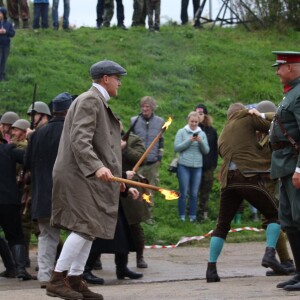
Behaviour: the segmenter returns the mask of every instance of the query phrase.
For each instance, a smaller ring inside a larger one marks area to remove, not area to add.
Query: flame
[[[166,121],[162,128],[162,129],[166,128],[164,129],[168,129],[168,128],[171,124],[172,123],[172,119],[173,118],[169,117],[167,123]]]
[[[170,190],[163,189],[159,189],[159,192],[164,195],[166,200],[174,200],[179,198],[179,196],[178,192]]]
[[[149,195],[148,195],[144,193],[142,196],[142,199],[146,201],[147,203],[151,203],[150,198],[151,194]]]

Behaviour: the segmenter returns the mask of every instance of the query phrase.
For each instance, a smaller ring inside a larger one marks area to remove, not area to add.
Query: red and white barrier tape
[[[148,249],[158,249],[175,248],[179,246],[179,245],[190,241],[195,240],[199,241],[205,238],[210,236],[213,231],[213,229],[206,234],[202,236],[183,237],[174,245],[166,245],[164,246],[160,245],[156,245],[146,246],[143,248]],[[228,231],[232,233],[235,232],[243,231],[245,230],[259,232],[264,231],[264,229],[260,229],[252,227],[243,227],[241,228],[230,229],[232,230]]]

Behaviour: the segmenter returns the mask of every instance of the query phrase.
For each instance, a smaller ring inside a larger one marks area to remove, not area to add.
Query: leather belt
[[[274,150],[278,150],[283,149],[288,147],[292,147],[292,144],[290,142],[284,141],[279,141],[281,142],[271,143],[271,149]]]

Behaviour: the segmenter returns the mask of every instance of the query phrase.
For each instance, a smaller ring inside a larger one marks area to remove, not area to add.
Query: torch
[[[167,122],[165,122],[165,123],[158,134],[153,140],[149,146],[141,157],[133,168],[132,171],[136,172],[137,170],[143,162],[147,156],[154,146],[158,141],[161,137],[168,127],[172,122],[172,118],[170,116]]]
[[[152,185],[140,182],[130,180],[118,177],[114,177],[110,180],[115,181],[120,183],[124,183],[132,186],[139,187],[146,189],[155,190],[153,191],[158,191],[162,194],[164,195],[166,200],[174,200],[179,198],[179,194],[177,191],[171,190],[166,189]]]

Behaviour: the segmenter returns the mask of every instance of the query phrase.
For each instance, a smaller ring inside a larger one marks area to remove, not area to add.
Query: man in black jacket
[[[5,236],[14,258],[16,264],[17,276],[20,280],[29,280],[33,277],[25,270],[26,258],[26,250],[23,232],[22,232],[20,208],[21,204],[19,192],[16,179],[16,163],[23,163],[24,150],[16,149],[13,144],[7,144],[7,141],[0,137],[0,196],[0,225],[4,232]]]
[[[72,96],[68,93],[61,93],[52,100],[53,108],[53,118],[46,124],[34,132],[31,137],[26,154],[25,166],[31,171],[32,181],[32,219],[38,221],[39,228],[40,232],[38,240],[38,264],[39,268],[38,275],[38,279],[41,284],[41,288],[46,288],[46,284],[49,280],[54,266],[57,248],[60,238],[60,230],[50,226],[50,222],[52,201],[52,172],[55,160],[57,155],[58,147],[66,113],[72,102]]]

